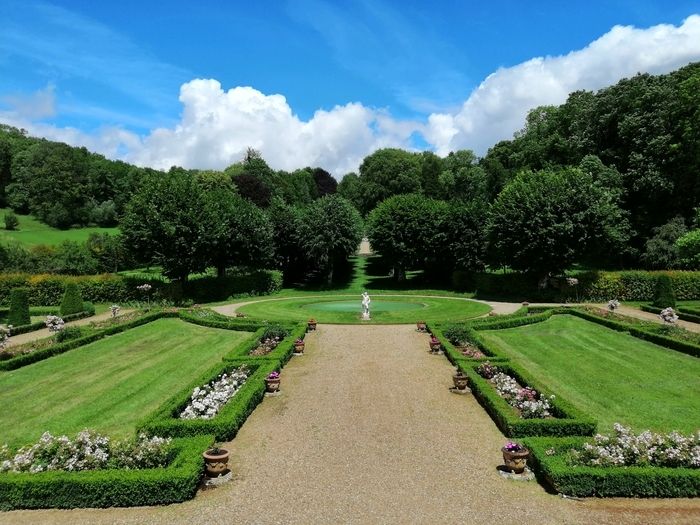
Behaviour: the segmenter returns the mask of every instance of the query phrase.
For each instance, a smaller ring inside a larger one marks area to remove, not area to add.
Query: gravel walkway
[[[501,462],[500,447],[505,439],[473,397],[450,394],[452,368],[445,358],[427,354],[427,337],[407,325],[395,326],[320,325],[317,333],[308,335],[306,356],[294,357],[283,373],[282,396],[264,399],[230,446],[234,481],[214,489],[200,492],[193,502],[154,508],[23,511],[0,513],[0,523],[24,524],[125,523],[133,524],[316,523],[392,523],[557,524],[700,523],[700,500],[566,500],[546,492],[535,482],[515,482],[502,479],[495,470]]]

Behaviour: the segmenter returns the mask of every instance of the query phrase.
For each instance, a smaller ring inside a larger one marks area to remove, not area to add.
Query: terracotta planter
[[[503,446],[502,451],[505,466],[510,471],[517,474],[522,473],[526,467],[527,459],[529,456],[529,450],[525,449],[516,452],[512,451],[509,451]]]
[[[294,352],[297,353],[301,354],[304,353],[305,347],[305,343],[301,342],[303,343],[295,343],[294,346]]]
[[[217,454],[212,448],[202,453],[205,461],[206,474],[210,477],[217,477],[227,472],[228,470],[229,451],[225,449],[219,449]]]
[[[271,379],[267,378],[265,379],[266,387],[266,392],[270,393],[274,393],[279,391],[280,386],[281,378]]]
[[[417,321],[416,326],[417,324],[417,330],[421,332],[425,332],[427,330],[427,326],[425,321]]]
[[[429,342],[430,350],[433,352],[439,352],[441,349],[441,344],[439,341],[435,342],[431,341]]]
[[[308,331],[315,331],[317,326],[317,321],[314,319],[309,319],[307,323],[307,327]]]
[[[458,372],[453,375],[453,381],[455,389],[460,390],[465,390],[468,385],[468,377],[461,372]]]

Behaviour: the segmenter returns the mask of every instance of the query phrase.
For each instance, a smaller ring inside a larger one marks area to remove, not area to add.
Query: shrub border
[[[185,501],[193,498],[204,470],[204,463],[201,452],[211,445],[213,438],[209,435],[174,440],[173,444],[176,454],[170,465],[164,468],[144,469],[117,469],[75,472],[7,473],[0,475],[0,510],[52,508],[118,507],[150,505],[160,505]]]
[[[562,494],[583,497],[593,496],[612,497],[695,497],[700,496],[700,469],[656,467],[594,467],[569,465],[560,452],[585,443],[586,439],[581,437],[575,438],[551,438],[533,437],[524,439],[522,443],[530,450],[530,464],[540,480]],[[553,447],[558,453],[554,455],[547,455],[546,451]]]

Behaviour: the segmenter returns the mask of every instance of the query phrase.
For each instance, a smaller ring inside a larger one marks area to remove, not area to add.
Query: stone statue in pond
[[[365,291],[362,295],[362,320],[370,320],[370,306],[371,300],[369,294]]]

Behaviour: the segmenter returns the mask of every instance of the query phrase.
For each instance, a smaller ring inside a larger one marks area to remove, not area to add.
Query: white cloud
[[[596,90],[615,83],[621,79],[642,72],[657,74],[669,72],[693,61],[700,60],[700,15],[691,15],[679,26],[664,24],[642,29],[626,26],[617,26],[585,48],[561,56],[536,58],[509,68],[501,68],[484,80],[456,113],[436,113],[429,115],[424,137],[442,156],[453,150],[467,148],[482,154],[491,146],[500,140],[511,138],[514,132],[522,128],[528,111],[537,106],[562,104],[570,92],[583,89]]]
[[[50,84],[43,89],[38,90],[28,95],[24,94],[15,94],[3,96],[0,100],[10,108],[6,113],[13,118],[35,120],[54,116],[56,112],[54,86]]]
[[[306,166],[321,166],[338,176],[357,168],[364,157],[378,148],[390,146],[407,147],[409,137],[418,125],[408,122],[397,122],[384,112],[368,108],[358,103],[351,103],[328,110],[317,110],[309,121],[304,121],[294,114],[283,95],[266,95],[251,87],[237,87],[224,91],[218,81],[211,79],[195,79],[183,85],[180,91],[180,100],[183,105],[182,120],[173,128],[158,128],[143,140],[142,147],[130,154],[128,158],[139,164],[165,168],[175,165],[200,168],[222,168],[241,159],[249,146],[258,149],[272,168],[290,170]]]

